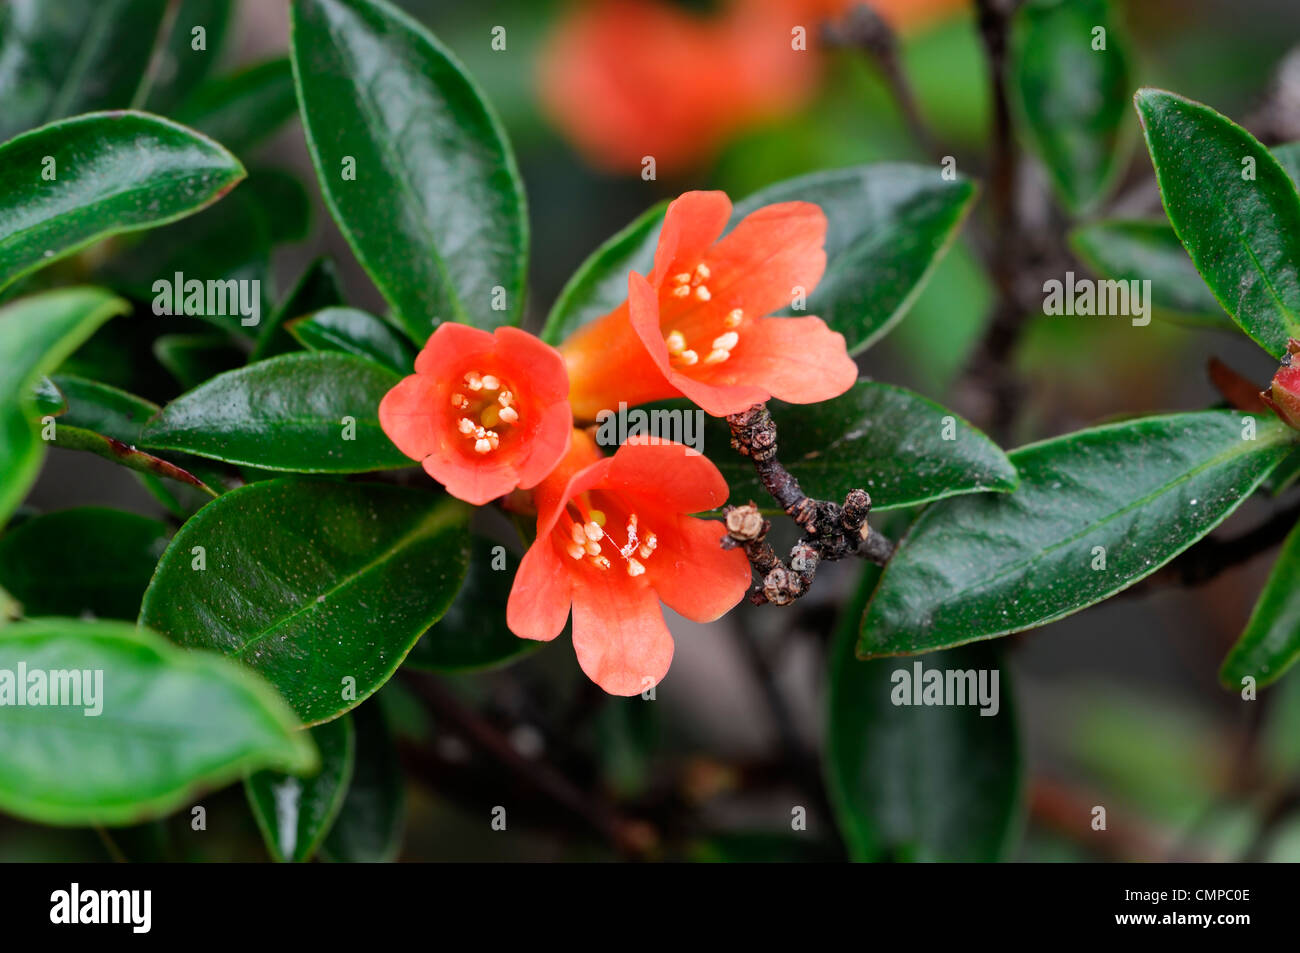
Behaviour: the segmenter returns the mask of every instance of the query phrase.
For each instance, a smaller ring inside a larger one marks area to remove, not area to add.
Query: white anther
[[[688,349],[682,351],[676,356],[680,362],[688,366],[695,364],[699,360],[697,352],[692,349]]]
[[[602,528],[593,521],[586,523],[583,527],[583,531],[587,539],[594,541],[598,541],[602,539],[604,535]]]
[[[478,438],[475,443],[475,451],[481,454],[489,453],[492,449],[491,443],[486,438]]]
[[[471,390],[476,391],[481,390],[483,386],[483,381],[481,376],[476,372],[471,371],[464,375],[464,381]]]
[[[724,320],[725,326],[729,328],[737,328],[743,323],[744,317],[743,309],[736,308],[729,313]]]
[[[730,355],[729,351],[721,349],[715,349],[705,358],[704,363],[709,364],[716,364],[727,360]]]
[[[686,341],[683,334],[677,330],[672,330],[665,338],[665,343],[670,354],[677,354],[686,348]]]
[[[496,390],[500,387],[500,383],[499,379],[492,375],[484,375],[481,379],[483,388],[487,390]]]
[[[689,296],[691,288],[687,285],[681,285],[673,289],[673,295],[677,297],[685,297]]]
[[[712,343],[712,348],[727,351],[732,350],[738,343],[739,337],[737,333],[732,330],[715,338]]]
[[[460,433],[467,435],[475,432],[476,426],[470,418],[462,417],[458,422],[457,426]]]
[[[695,288],[695,295],[698,300],[703,301],[709,301],[711,298],[711,294],[708,288],[704,285],[700,285]]]
[[[513,424],[517,422],[518,418],[518,413],[511,407],[507,406],[500,409],[499,416],[500,421],[509,424]]]
[[[629,576],[634,577],[644,574],[646,569],[637,559],[633,558],[628,560],[627,567],[627,572]]]
[[[577,543],[568,543],[566,549],[567,553],[575,560],[581,560],[585,555],[585,548]]]

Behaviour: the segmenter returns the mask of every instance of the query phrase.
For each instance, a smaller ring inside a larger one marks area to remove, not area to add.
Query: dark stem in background
[[[634,857],[644,855],[657,839],[653,831],[643,823],[625,818],[610,804],[583,791],[547,763],[526,758],[517,751],[506,736],[474,710],[465,705],[432,676],[403,670],[404,679],[438,724],[450,728],[453,733],[490,756],[526,784],[587,823],[623,854]]]
[[[866,520],[871,506],[870,496],[862,488],[849,491],[843,504],[807,498],[792,474],[777,459],[777,428],[764,404],[756,404],[747,410],[727,417],[733,448],[751,460],[765,490],[806,533],[791,550],[789,564],[781,560],[766,540],[771,525],[754,503],[724,508],[727,535],[722,538],[723,548],[743,548],[761,582],[751,590],[749,598],[755,604],[789,605],[808,591],[820,562],[856,556],[884,565],[895,549],[890,539],[870,530]]]
[[[853,7],[840,23],[822,23],[821,39],[828,47],[854,49],[864,54],[878,67],[899,109],[910,134],[916,143],[937,162],[942,160],[943,154],[921,112],[917,98],[901,64],[897,36],[891,27],[869,6],[864,4]]]

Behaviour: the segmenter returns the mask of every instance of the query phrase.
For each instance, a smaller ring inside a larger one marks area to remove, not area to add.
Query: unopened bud
[[[1300,340],[1292,338],[1289,342],[1282,366],[1272,380],[1270,390],[1261,394],[1263,399],[1283,421],[1293,428],[1300,430],[1300,363],[1293,362],[1293,356],[1300,352]]]

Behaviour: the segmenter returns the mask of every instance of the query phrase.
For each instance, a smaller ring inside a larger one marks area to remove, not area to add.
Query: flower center
[[[479,454],[489,454],[498,448],[501,439],[500,428],[517,424],[519,415],[514,403],[514,395],[496,376],[469,370],[463,377],[464,389],[451,394],[451,406],[462,414],[457,421],[457,429]]]
[[[726,361],[739,341],[739,331],[746,318],[741,308],[732,308],[718,321],[719,310],[716,306],[711,308],[694,308],[689,316],[692,320],[682,323],[687,332],[672,327],[664,336],[671,363],[680,370],[698,364],[715,365]],[[693,270],[677,273],[670,280],[668,294],[671,299],[693,300],[702,304],[712,301],[712,294],[707,284],[712,272],[705,263],[699,262]]]
[[[564,549],[572,559],[587,562],[602,571],[610,569],[611,563],[601,542],[624,561],[627,574],[632,577],[643,575],[646,570],[643,560],[648,560],[657,548],[657,535],[651,531],[641,533],[637,513],[628,514],[625,530],[627,542],[620,547],[605,528],[607,519],[605,513],[597,509],[588,509],[585,515],[571,503],[568,509],[570,519],[560,524],[556,531],[562,533]]]

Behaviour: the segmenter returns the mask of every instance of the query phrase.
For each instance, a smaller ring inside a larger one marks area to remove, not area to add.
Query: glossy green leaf
[[[1216,298],[1238,325],[1272,355],[1280,359],[1289,337],[1300,336],[1300,200],[1295,185],[1273,155],[1243,128],[1206,106],[1158,89],[1141,89],[1135,99],[1169,221]]]
[[[153,344],[154,355],[185,390],[195,388],[210,378],[243,365],[247,357],[246,352],[236,345],[229,335],[217,331],[193,334],[169,334],[158,337]]]
[[[268,220],[270,242],[274,245],[301,242],[310,235],[313,217],[310,197],[305,187],[294,173],[272,166],[256,166],[251,169],[245,188],[245,195],[256,203]]]
[[[304,271],[293,288],[275,310],[268,321],[264,323],[250,360],[255,361],[299,349],[298,343],[284,326],[289,320],[307,315],[320,309],[344,304],[344,297],[334,263],[330,259],[322,257],[314,260]]]
[[[105,268],[105,279],[136,300],[148,302],[154,315],[166,315],[179,331],[191,331],[210,325],[245,338],[257,336],[273,301],[270,272],[271,226],[254,193],[239,190],[200,215],[165,228],[154,230]],[[186,321],[187,316],[201,319],[206,325]]]
[[[352,716],[356,732],[356,755],[354,772],[343,806],[321,849],[321,855],[335,862],[373,863],[389,862],[395,859],[399,850],[406,809],[405,782],[392,735],[380,704],[361,705]]]
[[[167,542],[167,529],[161,522],[119,510],[97,507],[82,507],[35,516],[0,536],[0,584],[21,602],[26,616],[54,615],[76,617],[88,612],[97,617],[134,621],[139,611],[140,601]]]
[[[838,824],[854,860],[991,862],[1005,858],[1020,826],[1024,780],[1013,692],[1007,667],[989,646],[974,646],[928,655],[917,661],[889,659],[862,662],[853,656],[860,614],[881,570],[868,566],[856,594],[841,619],[830,651],[826,759],[827,786]],[[965,704],[918,704],[917,665],[922,666],[919,699],[924,702],[927,673],[937,670],[965,693],[972,682],[959,673],[975,672],[974,697],[964,696]],[[984,697],[979,696],[982,674]]]
[[[20,299],[0,309],[0,366],[6,370],[0,381],[0,521],[6,519],[34,481],[46,448],[34,429],[31,389],[38,377],[57,366],[111,316],[129,311],[129,305],[106,291],[93,288],[76,288],[49,292]]]
[[[272,134],[295,113],[296,103],[291,66],[287,58],[278,58],[250,66],[232,75],[211,79],[192,92],[174,114],[177,120],[208,135],[236,154],[245,154]]]
[[[1015,15],[1009,74],[1028,144],[1043,163],[1062,203],[1075,212],[1088,209],[1104,196],[1116,176],[1122,156],[1121,135],[1132,85],[1131,64],[1123,29],[1108,0],[1028,0]]]
[[[310,730],[321,760],[320,770],[312,776],[302,777],[270,771],[259,772],[246,779],[245,787],[249,803],[273,860],[302,862],[310,859],[320,845],[339,813],[350,784],[355,762],[355,731],[349,715]]]
[[[830,327],[845,336],[850,354],[866,349],[890,330],[906,313],[934,267],[956,236],[976,196],[976,186],[967,179],[944,180],[938,168],[900,163],[879,163],[808,175],[782,182],[755,193],[736,206],[732,224],[763,205],[789,201],[808,201],[820,205],[828,219],[826,273],[808,298],[806,313],[821,317]]]
[[[422,344],[439,322],[451,320],[489,328],[518,322],[522,309],[527,258],[527,220],[523,187],[502,126],[459,64],[424,28],[382,0],[295,0],[292,7],[291,50],[299,102],[308,142],[326,202],[355,253],[414,341]],[[497,287],[505,291],[504,311],[494,308]]]
[[[32,394],[33,408],[37,416],[58,416],[66,412],[68,407],[66,398],[56,385],[50,378],[41,376],[37,381]]]
[[[366,312],[351,308],[335,307],[321,310],[308,317],[289,323],[289,331],[306,347],[313,350],[336,351],[348,353],[374,361],[403,376],[412,372],[416,353],[407,339],[381,319]]]
[[[958,497],[928,507],[912,527],[888,565],[862,622],[859,652],[864,657],[919,653],[1012,633],[1048,623],[1099,602],[1153,572],[1212,530],[1255,490],[1291,448],[1292,433],[1275,419],[1259,419],[1254,439],[1249,439],[1253,418],[1234,411],[1209,411],[1147,418],[1086,430],[1022,448],[1009,455],[1022,480],[1015,493]]]
[[[816,498],[841,500],[850,489],[861,488],[871,494],[873,510],[885,510],[982,490],[1011,491],[1017,484],[1016,471],[1001,449],[982,433],[946,409],[906,389],[872,381],[860,381],[843,396],[814,405],[768,404],[776,423],[781,462],[798,480],[805,493]],[[728,481],[732,504],[751,499],[769,508],[775,505],[756,476],[751,462],[730,448],[729,430],[722,420],[706,418],[704,448]]]
[[[1257,601],[1244,631],[1225,659],[1219,674],[1224,686],[1240,691],[1244,677],[1253,677],[1259,687],[1274,682],[1300,657],[1300,527],[1289,534],[1274,564],[1264,588]]]
[[[540,643],[516,637],[507,627],[504,610],[520,559],[503,547],[482,536],[474,536],[465,581],[453,603],[440,620],[420,639],[407,658],[406,665],[417,669],[454,672],[480,670],[505,664],[540,647]]]
[[[1274,147],[1271,152],[1292,181],[1300,189],[1300,142],[1294,142]]]
[[[0,142],[40,125],[75,114],[108,109],[124,109],[133,105],[142,85],[168,0],[10,0],[0,6],[0,96],[6,107],[0,111]]]
[[[0,186],[0,287],[109,235],[161,225],[185,217],[217,200],[243,178],[244,171],[238,160],[215,142],[167,120],[141,113],[119,112],[81,116],[36,129],[0,146],[0,164],[7,172]]]
[[[1166,221],[1109,220],[1087,224],[1070,232],[1070,246],[1095,274],[1107,279],[1122,281],[1150,281],[1151,306],[1206,325],[1232,327],[1222,308],[1202,278],[1173,230]]]
[[[172,450],[271,470],[310,473],[350,473],[409,466],[412,462],[395,447],[380,428],[377,413],[381,398],[400,380],[396,374],[368,360],[337,352],[314,352],[282,355],[222,374],[171,402],[144,428],[140,444],[146,448]]]
[[[213,71],[219,64],[230,32],[234,0],[181,0],[176,6],[176,15],[164,44],[158,70],[149,89],[145,104],[150,111],[170,115]]]
[[[0,706],[0,810],[45,824],[126,824],[173,811],[203,790],[219,787],[250,771],[265,767],[297,772],[312,770],[317,760],[307,735],[296,730],[292,713],[266,684],[225,659],[209,653],[179,650],[154,634],[126,624],[51,618],[14,623],[0,631],[0,671],[16,673],[24,665],[30,686],[33,672],[91,672],[91,704],[83,694],[81,705]]]
[[[668,203],[664,201],[653,206],[603,244],[589,256],[567,282],[553,305],[541,334],[542,339],[556,346],[579,327],[615,309],[628,297],[628,274],[633,271],[647,276],[653,268],[653,260],[660,230]]]
[[[448,609],[464,577],[468,555],[465,506],[434,494],[385,485],[275,480],[255,483],[223,495],[190,519],[175,536],[144,598],[140,620],[185,646],[214,648],[242,660],[277,687],[306,723],[320,723],[336,717],[364,700],[390,677],[422,634]],[[195,546],[204,548],[206,569],[195,570]]]

